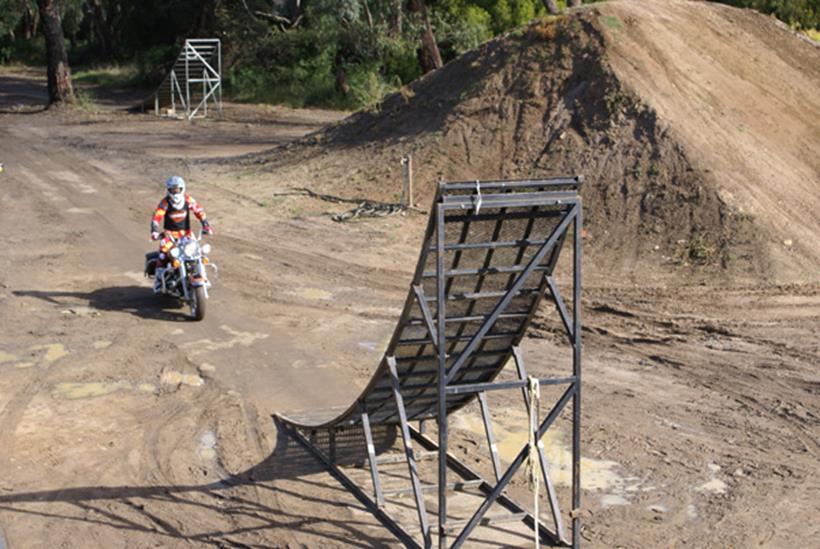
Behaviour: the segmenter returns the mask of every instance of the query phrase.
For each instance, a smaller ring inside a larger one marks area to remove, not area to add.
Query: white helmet
[[[166,180],[165,184],[169,201],[171,205],[174,209],[181,209],[185,202],[185,191],[186,185],[184,179],[178,176],[172,176]]]

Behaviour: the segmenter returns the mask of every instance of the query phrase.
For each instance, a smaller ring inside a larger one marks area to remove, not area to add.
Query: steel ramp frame
[[[419,261],[399,323],[377,371],[358,399],[346,411],[329,420],[278,413],[274,421],[310,451],[407,547],[432,547],[434,530],[440,547],[462,547],[477,526],[494,522],[486,513],[495,502],[509,513],[503,518],[522,521],[546,543],[580,546],[580,535],[581,234],[582,218],[579,191],[581,176],[533,180],[439,183]],[[526,406],[529,401],[529,381],[520,346],[533,317],[544,297],[554,304],[572,351],[572,374],[538,379],[540,384],[566,387],[544,418],[539,418],[535,436],[540,472],[549,500],[551,528],[504,493],[529,453],[526,443],[506,469],[502,471],[486,395],[491,391],[520,389]],[[488,481],[448,451],[448,415],[477,399],[495,478]],[[572,400],[572,436],[571,538],[567,534],[541,439]],[[403,455],[410,481],[408,489],[388,490],[383,489],[378,464],[386,458],[377,455],[373,434],[374,425],[396,427],[401,434]],[[366,489],[345,472],[337,455],[337,437],[363,436],[371,487]],[[447,516],[448,490],[477,488],[485,498],[469,519],[456,522]],[[562,247],[572,234],[572,304],[567,308],[553,275]],[[386,511],[387,496],[412,492],[418,521],[415,534]],[[423,484],[416,461],[432,451],[438,459],[438,483]],[[423,494],[432,488],[438,491],[437,525],[431,525]],[[516,366],[515,380],[495,380],[510,358]],[[437,442],[424,433],[424,421],[433,419],[439,425]],[[427,452],[419,455],[413,450],[413,440]],[[448,483],[448,472],[456,473],[458,481]]]
[[[167,76],[152,95],[155,115],[160,115],[160,105],[170,105],[172,112],[176,113],[178,103],[183,108],[186,119],[207,117],[209,101],[212,101],[220,117],[222,113],[222,66],[221,43],[220,39],[187,39]],[[195,88],[201,84],[201,92]]]

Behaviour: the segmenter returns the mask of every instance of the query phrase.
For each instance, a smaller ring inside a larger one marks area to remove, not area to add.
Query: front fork
[[[209,284],[207,280],[207,276],[204,264],[200,258],[198,261],[198,278],[194,279],[194,278],[191,279],[191,283],[193,287],[203,287],[204,294],[206,299],[209,297],[208,292],[208,288]]]
[[[179,272],[180,270],[180,282],[182,286],[183,292],[183,297],[186,302],[189,301],[189,294],[188,285],[187,270],[184,261],[180,261]]]

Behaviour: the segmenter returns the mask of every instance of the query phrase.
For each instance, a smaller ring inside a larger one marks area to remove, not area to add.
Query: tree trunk
[[[88,0],[88,4],[93,18],[93,25],[99,41],[103,56],[109,62],[112,58],[112,37],[100,0]]]
[[[350,88],[346,72],[343,67],[343,59],[341,55],[337,53],[336,57],[334,59],[334,68],[333,68],[335,80],[335,85],[336,91],[346,98],[350,93]]]
[[[40,16],[43,23],[43,32],[45,37],[46,45],[49,102],[49,106],[56,105],[61,105],[74,102],[74,97],[69,68],[67,54],[65,49],[63,33],[59,12],[54,0],[37,0]]]
[[[442,67],[443,63],[441,57],[427,12],[426,7],[423,0],[411,0],[410,5],[410,11],[420,15],[424,24],[424,31],[422,35],[422,46],[419,52],[419,59],[423,73],[427,73]]]
[[[570,8],[574,8],[579,7],[582,5],[582,0],[569,0],[568,5]]]
[[[544,5],[550,14],[555,15],[559,15],[560,11],[557,5],[556,0],[543,0]]]
[[[39,23],[39,14],[36,10],[32,10],[27,0],[21,0],[21,8],[23,12],[22,22],[23,30],[23,37],[27,40],[32,39],[36,34]]]
[[[402,5],[404,0],[394,0],[394,2],[390,24],[390,29],[392,34],[396,36],[401,36],[403,29],[403,9]]]
[[[373,18],[368,4],[368,0],[362,0],[363,5],[369,30],[372,32],[374,27]]]

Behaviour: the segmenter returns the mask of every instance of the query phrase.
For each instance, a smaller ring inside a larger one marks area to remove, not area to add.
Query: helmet
[[[178,176],[172,176],[166,180],[165,184],[169,201],[174,209],[181,209],[184,204],[184,198],[186,185],[184,179]]]

